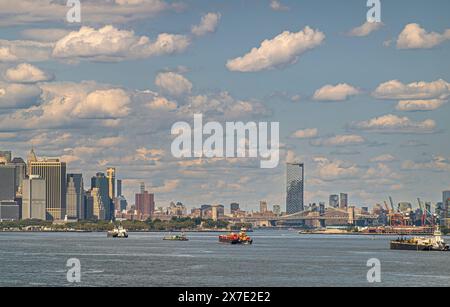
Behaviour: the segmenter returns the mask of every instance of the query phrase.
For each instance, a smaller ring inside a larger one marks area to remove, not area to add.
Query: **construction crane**
[[[392,212],[393,213],[396,211],[394,207],[394,203],[392,198],[393,197],[389,196],[390,204],[391,204]]]

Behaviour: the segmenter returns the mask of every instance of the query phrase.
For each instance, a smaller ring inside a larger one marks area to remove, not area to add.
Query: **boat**
[[[410,239],[404,238],[403,237],[396,240],[390,241],[390,248],[394,250],[403,250],[426,251],[449,251],[450,247],[445,242],[442,237],[442,234],[439,227],[435,231],[433,237],[414,237]]]
[[[117,227],[113,227],[115,228],[111,231],[108,231],[107,236],[109,238],[128,238],[128,234],[127,230],[122,227],[124,226],[119,226]]]
[[[170,235],[163,238],[163,240],[170,241],[189,241],[189,240],[183,232],[181,235]]]
[[[224,243],[232,244],[233,245],[240,244],[244,244],[249,245],[253,243],[253,240],[247,235],[245,231],[241,231],[239,234],[235,233],[231,233],[226,235],[220,235],[219,238],[219,242]]]

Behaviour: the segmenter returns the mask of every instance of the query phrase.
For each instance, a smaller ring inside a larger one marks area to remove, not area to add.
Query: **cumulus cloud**
[[[70,31],[65,29],[51,28],[44,29],[40,28],[38,29],[27,29],[22,31],[21,34],[24,38],[34,41],[43,42],[55,42],[62,38],[68,34],[70,33]]]
[[[449,159],[443,156],[437,155],[439,156],[434,156],[432,160],[427,162],[417,162],[409,160],[405,161],[402,165],[402,169],[407,170],[422,170],[443,171],[450,171],[450,163]]]
[[[388,114],[380,117],[374,118],[369,120],[350,124],[351,128],[373,132],[392,133],[431,133],[435,132],[436,124],[434,120],[428,119],[421,122],[417,122],[413,121],[407,117],[400,117],[392,114]]]
[[[303,139],[307,139],[317,137],[318,133],[318,129],[316,128],[310,128],[312,129],[307,129],[299,130],[293,133],[292,136],[294,138]]]
[[[348,34],[349,36],[364,37],[370,35],[371,33],[380,29],[383,27],[383,23],[379,22],[366,22],[360,26],[353,28]]]
[[[396,109],[400,111],[430,111],[435,110],[443,106],[446,101],[447,100],[437,99],[432,99],[430,100],[405,100],[399,101],[398,105],[397,105]]]
[[[74,110],[75,115],[82,118],[118,118],[127,116],[130,112],[130,108],[129,106],[131,102],[129,95],[122,89],[110,89],[106,90],[98,90],[91,93],[83,100],[78,104]]]
[[[154,100],[153,100],[149,103],[146,105],[152,110],[163,110],[170,111],[178,109],[176,108],[178,107],[176,102],[171,101],[166,98],[162,97],[155,97]]]
[[[172,72],[163,72],[165,73],[160,73],[156,76],[155,83],[161,90],[173,96],[180,96],[191,93],[193,86],[191,82],[186,78],[180,74]]]
[[[5,77],[9,82],[22,83],[35,83],[40,82],[49,81],[53,79],[53,75],[46,72],[30,64],[24,63],[17,65],[17,67],[8,69],[5,73]]]
[[[270,2],[270,6],[272,10],[277,11],[285,11],[289,10],[289,7],[283,4],[278,0],[271,0]]]
[[[16,109],[27,108],[35,105],[39,103],[42,92],[41,88],[34,85],[16,84],[0,83],[0,109]]]
[[[412,23],[405,26],[405,27],[398,37],[397,42],[397,49],[429,49],[433,48],[450,39],[450,29],[446,29],[442,34],[434,32],[428,32],[417,23]]]
[[[313,49],[322,44],[325,38],[324,33],[306,26],[302,31],[296,32],[285,31],[272,39],[263,41],[258,48],[254,48],[244,56],[229,60],[226,65],[229,70],[243,72],[254,72],[277,68],[289,64],[295,63],[302,54],[309,50]]]
[[[53,43],[40,42],[25,40],[0,40],[0,62],[11,62],[24,61],[31,62],[44,61],[48,60],[51,56],[52,49],[53,47]]]
[[[165,33],[159,34],[157,38],[153,42],[148,36],[136,36],[134,31],[121,30],[109,25],[102,28],[96,29],[89,27],[83,27],[77,31],[73,31],[56,42],[55,46],[52,53],[53,57],[64,59],[90,59],[100,61],[117,61],[127,59],[133,59],[146,58],[154,56],[166,55],[183,52],[189,46],[190,42],[189,37],[182,35],[177,35]]]
[[[344,146],[355,145],[364,144],[366,141],[364,137],[357,135],[339,135],[331,137],[312,141],[311,144],[315,146]]]
[[[433,99],[438,98],[443,99],[450,96],[450,84],[444,80],[440,79],[432,82],[428,82],[422,81],[405,84],[397,80],[393,80],[380,84],[373,93],[373,96],[378,99],[397,100],[395,99],[406,100],[412,100]]]
[[[219,13],[208,13],[202,17],[200,24],[192,27],[191,31],[194,35],[199,36],[203,36],[209,33],[212,33],[216,31],[219,22],[221,18],[221,14]]]
[[[317,163],[319,177],[323,180],[328,181],[333,181],[337,180],[346,179],[356,178],[361,173],[361,169],[355,164],[348,162],[339,160],[331,161],[329,159],[322,157],[313,158],[315,163]]]
[[[327,85],[317,90],[313,95],[313,99],[319,101],[343,101],[347,100],[352,96],[360,94],[360,91],[356,88],[352,86],[345,83],[343,83],[335,86],[331,85]]]
[[[371,159],[370,158],[370,162],[391,162],[396,160],[396,159],[393,155],[389,154],[384,154],[375,157]]]

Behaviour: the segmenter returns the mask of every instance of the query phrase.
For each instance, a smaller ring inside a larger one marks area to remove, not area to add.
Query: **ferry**
[[[219,242],[224,243],[233,244],[231,245],[242,244],[251,245],[254,241],[247,235],[245,231],[241,231],[239,234],[235,233],[233,233],[225,235],[220,235],[219,238]]]
[[[426,251],[449,251],[450,247],[445,242],[442,237],[442,233],[438,227],[434,233],[433,237],[415,237],[410,239],[402,238],[397,239],[390,242],[390,248],[394,250],[403,250]]]
[[[189,240],[183,232],[181,235],[170,235],[163,238],[163,240],[170,241],[189,241]]]
[[[113,227],[115,228],[111,231],[108,231],[107,236],[109,238],[128,238],[128,234],[127,230],[122,227],[123,226],[119,226],[117,227]]]

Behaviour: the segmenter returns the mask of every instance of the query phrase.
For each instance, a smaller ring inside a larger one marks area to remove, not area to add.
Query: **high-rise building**
[[[18,194],[22,194],[23,185],[23,181],[26,177],[26,169],[27,169],[25,161],[21,158],[15,157],[11,162],[11,166],[12,164],[15,168],[15,187],[16,191]]]
[[[16,194],[15,187],[15,170],[14,166],[10,165],[0,165],[0,201],[7,200],[5,201],[10,201],[15,199]]]
[[[18,221],[20,217],[19,209],[19,205],[14,201],[0,201],[0,221]]]
[[[224,215],[224,207],[221,205],[213,205],[211,208],[212,211],[211,212],[212,219],[215,221],[218,221],[219,218]]]
[[[93,210],[94,210],[93,206],[94,206],[93,202],[92,191],[90,190],[85,193],[84,194],[85,212],[85,219],[88,220],[94,220]]]
[[[109,220],[106,217],[105,206],[103,202],[103,198],[101,194],[100,188],[94,187],[91,191],[92,202],[93,212],[93,219],[98,220]]]
[[[146,183],[142,182],[140,184],[140,192],[142,195],[145,191],[145,184]]]
[[[344,193],[340,193],[340,200],[339,205],[340,209],[347,209],[348,207],[348,194]]]
[[[450,191],[443,191],[443,204],[444,210],[443,217],[443,221],[441,221],[442,225],[448,228],[450,228]]]
[[[287,163],[287,185],[286,206],[286,210],[287,214],[292,214],[304,211],[304,164],[300,163]]]
[[[66,212],[66,163],[62,162],[58,159],[44,159],[40,160],[32,159],[36,157],[33,150],[29,156],[29,176],[36,175],[44,179],[46,183],[46,204],[47,218],[50,220],[60,220],[64,219]]]
[[[119,196],[115,198],[114,201],[115,210],[121,212],[127,209],[128,204],[127,201],[124,196]]]
[[[109,182],[107,178],[104,173],[98,172],[91,180],[91,189],[97,188],[99,190],[95,193],[98,193],[102,203],[104,212],[104,218],[101,218],[107,220],[112,220],[114,217],[114,208],[112,200],[109,196],[110,195],[109,190]],[[95,205],[95,197],[94,199],[94,207]]]
[[[230,206],[230,210],[231,214],[234,214],[240,210],[240,205],[237,203],[231,203]]]
[[[47,204],[46,199],[47,194],[46,191],[46,180],[36,175],[31,175],[30,178],[24,180],[23,185],[22,212],[22,219],[30,219],[45,220],[49,219],[47,215],[46,204]]]
[[[135,196],[135,203],[136,209],[141,216],[143,220],[147,219],[153,215],[155,209],[154,194],[149,193],[149,192],[144,190],[144,192],[138,193]],[[142,185],[141,187],[141,192],[142,190]]]
[[[116,197],[115,192],[115,187],[116,169],[114,168],[108,168],[106,174],[106,176],[108,180],[108,184],[109,198],[112,200]]]
[[[260,213],[267,213],[268,211],[268,206],[266,201],[260,201]]]
[[[281,213],[281,207],[278,205],[273,205],[273,213],[277,215],[280,215]]]
[[[67,198],[66,202],[67,208],[67,213],[68,218],[76,218],[81,220],[85,219],[85,213],[84,190],[84,184],[82,174],[67,174]]]
[[[339,195],[330,195],[329,198],[329,207],[332,208],[339,208]]]
[[[122,192],[122,180],[118,179],[117,182],[117,194],[116,196],[118,197],[123,195]]]

